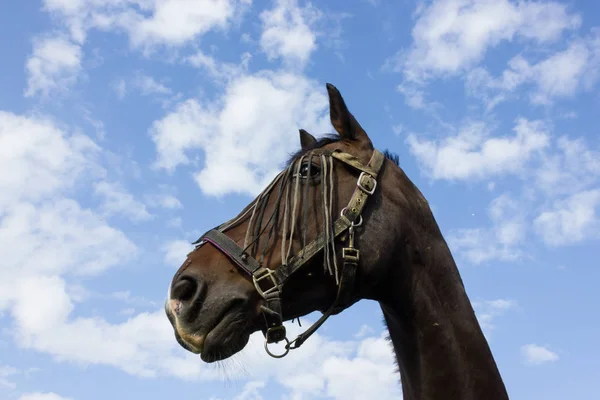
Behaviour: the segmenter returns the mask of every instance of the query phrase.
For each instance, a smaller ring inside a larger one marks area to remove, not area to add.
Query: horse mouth
[[[175,335],[180,345],[185,349],[195,354],[199,354],[201,359],[205,362],[210,363],[222,360],[227,358],[242,350],[248,342],[251,333],[251,325],[247,313],[242,306],[241,302],[233,301],[221,311],[217,318],[215,318],[209,329],[205,329],[194,333],[187,333],[182,330],[181,326],[176,322]]]
[[[222,360],[227,358],[242,350],[249,341],[250,332],[246,323],[240,319],[240,314],[234,313],[230,313],[207,334],[204,340],[203,350],[200,355],[202,360],[208,363]]]

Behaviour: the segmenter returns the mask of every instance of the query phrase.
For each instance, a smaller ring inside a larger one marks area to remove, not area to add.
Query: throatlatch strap
[[[361,216],[362,210],[366,202],[368,196],[374,193],[377,185],[376,178],[386,157],[382,153],[375,149],[366,169],[361,169],[362,172],[359,177],[356,188],[347,207],[347,215],[353,217],[352,221]],[[343,248],[342,254],[343,264],[336,302],[332,306],[332,313],[338,313],[346,307],[348,307],[352,301],[352,289],[354,286],[360,255],[358,248],[355,248],[353,226],[350,227],[349,247]],[[358,221],[359,226],[363,221]],[[372,172],[365,172],[370,169]]]
[[[354,285],[359,258],[357,249],[356,256],[347,256],[343,258],[343,267],[340,279],[339,288],[339,295],[336,303],[334,303],[332,313],[337,314],[350,305],[352,298],[352,289]]]

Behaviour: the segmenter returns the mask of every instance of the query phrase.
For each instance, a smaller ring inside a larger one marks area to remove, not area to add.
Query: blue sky
[[[47,0],[4,2],[0,6],[0,327],[0,398],[26,400],[157,399],[187,397],[210,400],[401,398],[401,393],[378,305],[364,301],[332,319],[299,350],[282,360],[271,360],[262,350],[261,334],[255,335],[245,352],[220,365],[206,365],[179,347],[161,308],[169,282],[197,235],[235,215],[265,185],[299,143],[297,130],[302,127],[317,135],[330,132],[325,82],[334,83],[377,147],[397,152],[403,169],[426,195],[456,260],[512,399],[590,399],[599,391],[600,325],[596,319],[599,295],[598,242],[600,235],[600,144],[597,121],[600,56],[600,8],[595,2],[437,0],[417,3],[378,0],[338,2],[223,0]],[[303,327],[319,316],[312,314],[303,319]]]

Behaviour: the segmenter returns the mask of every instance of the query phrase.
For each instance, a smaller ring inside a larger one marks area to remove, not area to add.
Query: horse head
[[[386,218],[381,212],[375,216],[380,205],[378,178],[388,160],[384,154],[375,149],[368,135],[348,109],[339,91],[332,84],[327,84],[331,122],[337,133],[318,140],[305,130],[300,129],[300,149],[274,179],[238,216],[203,234],[172,279],[165,308],[179,343],[188,350],[199,354],[206,363],[226,358],[243,349],[253,331],[262,330],[266,340],[265,347],[270,354],[268,343],[286,341],[286,351],[299,347],[330,315],[340,312],[362,298],[378,299],[377,287],[385,277],[381,262],[388,252],[384,247],[393,245],[380,233]],[[322,311],[324,316],[303,334],[291,341],[287,338],[283,322],[316,311]]]

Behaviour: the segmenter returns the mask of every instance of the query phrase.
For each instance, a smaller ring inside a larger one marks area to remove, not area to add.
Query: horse
[[[178,343],[185,349],[200,356],[203,362],[210,363],[228,358],[244,348],[253,332],[263,331],[265,351],[278,359],[300,347],[331,316],[343,311],[362,299],[369,299],[379,303],[396,359],[404,399],[486,400],[507,399],[508,395],[490,348],[476,317],[455,262],[426,199],[401,168],[396,155],[376,149],[368,135],[348,108],[338,89],[327,82],[330,121],[336,132],[318,139],[304,129],[299,129],[300,147],[266,188],[235,217],[203,234],[171,280],[165,310]],[[303,333],[290,341],[283,322],[304,316],[318,310],[323,315]],[[282,353],[273,352],[272,343],[285,343]]]

